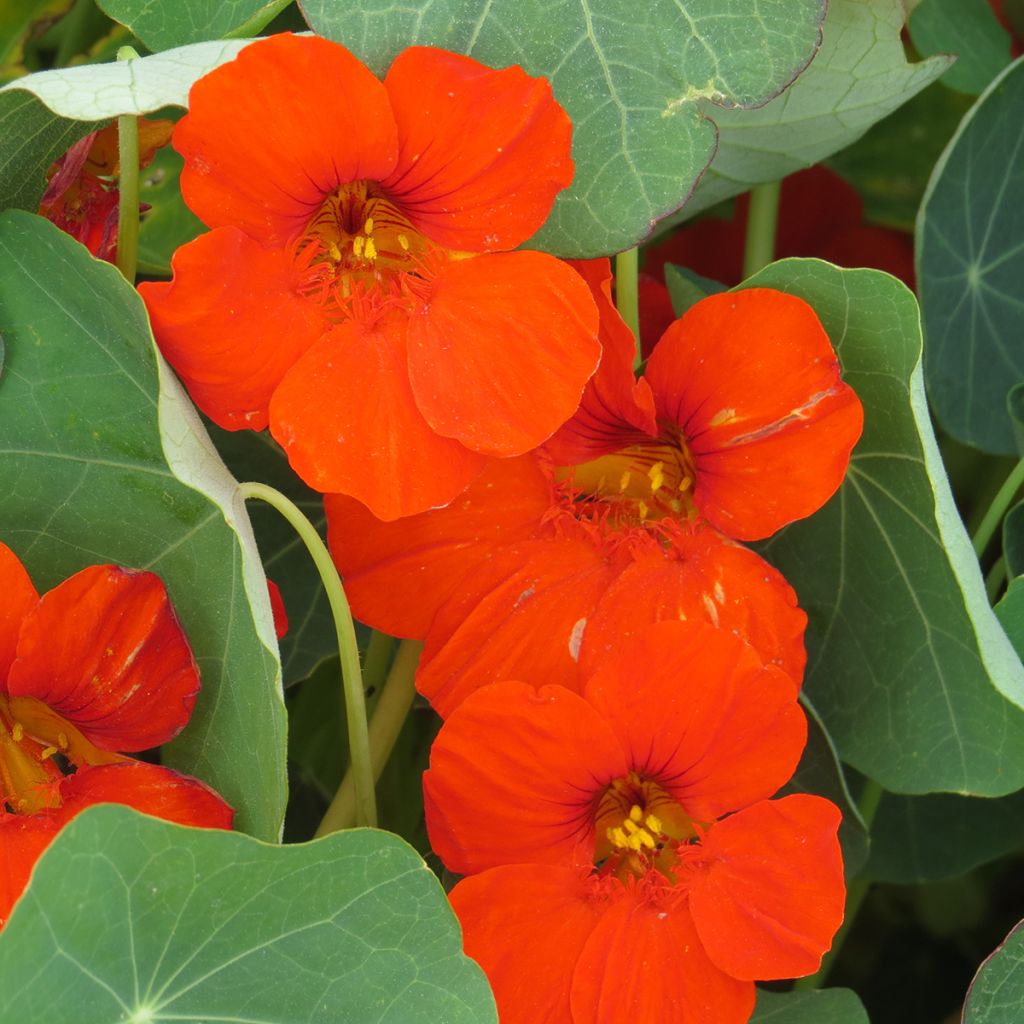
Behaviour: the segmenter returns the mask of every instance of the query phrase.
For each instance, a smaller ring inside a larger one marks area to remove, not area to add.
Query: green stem
[[[118,132],[119,192],[117,249],[116,265],[130,284],[134,284],[136,274],[139,225],[139,153],[138,120],[135,115],[124,115],[117,118]],[[117,60],[126,61],[138,58],[137,52],[131,47],[125,46],[118,50]]]
[[[392,656],[396,642],[394,638],[384,633],[375,630],[371,633],[363,661],[363,675],[364,689],[368,697],[378,689],[384,681]]]
[[[781,180],[757,186],[751,190],[747,224],[743,271],[744,279],[748,278],[774,260],[775,240],[781,185]]]
[[[986,593],[990,604],[995,604],[997,595],[1007,578],[1008,569],[1005,555],[1001,555],[994,563],[985,578]]]
[[[983,555],[1017,492],[1024,483],[1024,459],[1021,459],[1010,472],[991,503],[975,533],[972,541],[976,555],[980,559]]]
[[[364,695],[358,648],[352,617],[339,575],[327,548],[315,528],[297,506],[277,490],[257,482],[239,483],[239,490],[243,499],[257,498],[274,507],[296,531],[308,550],[320,575],[330,606],[335,625],[341,666],[353,784],[356,795],[353,817],[357,824],[375,826],[377,819]]]
[[[832,947],[824,956],[819,970],[815,974],[795,980],[793,987],[794,991],[816,990],[824,984],[839,952],[847,937],[870,888],[871,880],[863,875],[859,875],[848,884],[844,920],[833,941]],[[869,832],[884,792],[883,787],[873,779],[867,779],[858,801],[858,809],[865,825],[865,829]]]
[[[639,332],[638,263],[638,251],[635,247],[615,255],[615,292],[617,309],[636,339],[636,351],[634,366],[638,367],[642,359]]]
[[[274,0],[241,25],[225,34],[222,38],[229,39],[249,38],[255,36],[274,20],[278,15],[291,5],[292,0]]]
[[[423,645],[418,641],[402,640],[369,724],[370,755],[374,783],[378,780],[390,756],[415,697],[415,672]],[[344,777],[316,832],[317,838],[352,826],[355,820],[356,804],[355,782],[351,770]]]

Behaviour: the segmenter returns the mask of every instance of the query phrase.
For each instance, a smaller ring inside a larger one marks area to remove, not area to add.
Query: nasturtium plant
[[[31,1023],[188,1020],[486,1024],[905,1024],[909,1020],[1002,1024],[1024,1017],[1018,950],[1024,836],[1024,366],[1020,351],[1022,0],[527,0],[513,5],[471,0],[178,0],[25,0],[0,15],[0,1019]]]

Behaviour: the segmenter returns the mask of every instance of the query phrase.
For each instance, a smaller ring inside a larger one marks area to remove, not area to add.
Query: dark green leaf
[[[690,217],[759,183],[774,180],[819,161],[854,142],[863,133],[942,74],[950,60],[940,56],[909,66],[900,38],[904,15],[902,0],[831,0],[825,22],[823,44],[810,66],[782,96],[755,110],[724,111],[714,115],[720,131],[719,146],[712,164],[681,216]]]
[[[873,880],[906,885],[917,885],[962,875],[1024,845],[1024,791],[1001,798],[990,799],[941,794],[912,797],[884,794],[873,823],[870,855],[864,874]]]
[[[666,264],[664,269],[665,281],[676,316],[681,316],[688,308],[708,295],[726,290],[727,286],[698,274],[686,267]]]
[[[1003,522],[1003,553],[1006,560],[1007,575],[1012,579],[1024,575],[1024,500],[1010,509]]]
[[[1007,395],[1007,410],[1014,436],[1017,454],[1024,456],[1024,382],[1020,382],[1011,387]]]
[[[88,810],[65,828],[38,864],[30,885],[0,936],[0,1016],[4,1021],[106,1024],[118,1021],[300,1022],[316,1024],[497,1024],[493,1001],[481,970],[461,953],[460,929],[439,885],[418,855],[396,837],[370,830],[350,831],[298,846],[270,846],[235,833],[190,829],[149,818],[123,807],[105,806]]]
[[[1010,581],[1007,591],[995,606],[994,611],[1006,634],[1016,651],[1019,658],[1024,659],[1024,577],[1019,576]]]
[[[113,266],[93,259],[84,248],[44,220],[17,210],[0,216],[0,326],[7,339],[7,369],[0,383],[0,455],[5,483],[0,490],[0,535],[23,560],[41,591],[86,565],[107,561],[152,570],[164,578],[200,666],[204,685],[189,727],[165,750],[165,762],[208,781],[237,809],[239,827],[267,839],[277,838],[285,804],[284,719],[275,642],[265,579],[235,482],[218,458],[177,381],[156,354],[142,302]]]
[[[983,962],[968,991],[963,1013],[963,1024],[1019,1024],[1024,998],[1024,921],[1011,931],[1004,942]]]
[[[957,55],[957,61],[943,76],[943,82],[951,88],[973,95],[979,95],[988,84],[1010,61],[1011,40],[1009,34],[999,23],[988,0],[922,0],[912,11],[908,26],[912,42],[922,56],[943,53]]]
[[[628,248],[649,234],[655,222],[683,203],[715,151],[715,124],[721,107],[756,106],[781,92],[807,64],[818,46],[824,5],[820,0],[606,0],[523,0],[499,5],[486,0],[412,0],[400,6],[388,0],[364,0],[357,9],[328,0],[303,0],[300,5],[314,30],[349,47],[380,74],[401,49],[412,44],[429,44],[468,54],[493,67],[519,64],[530,74],[546,76],[574,122],[574,185],[559,196],[549,221],[529,245],[566,255],[597,256]]]
[[[781,993],[758,990],[756,1007],[750,1024],[869,1024],[867,1014],[856,993],[848,989],[835,988],[814,991]]]
[[[191,240],[204,230],[203,224],[185,205],[179,189],[179,175],[183,160],[169,145],[158,151],[152,163],[142,171],[140,181],[140,202],[150,207],[142,216],[138,244],[138,267],[141,274],[170,276],[170,259],[177,247]]]
[[[24,42],[34,26],[48,17],[52,18],[61,14],[70,6],[70,0],[8,0],[0,6],[0,82],[25,71],[19,65],[23,56]]]
[[[1024,378],[1024,345],[1020,345],[1024,286],[1024,164],[1020,113],[1024,106],[1024,59],[1016,61],[994,82],[966,116],[935,169],[918,218],[917,246],[918,282],[925,336],[925,366],[929,395],[937,419],[951,436],[989,452],[1009,455],[1017,450],[1006,403],[1008,390]]]
[[[224,38],[264,12],[269,18],[283,5],[275,0],[178,0],[174,3],[154,3],[150,0],[97,0],[98,6],[116,21],[126,26],[153,52],[207,40]]]
[[[845,776],[832,742],[817,712],[806,695],[801,695],[808,722],[808,741],[796,771],[780,794],[803,792],[824,796],[839,807],[843,815],[839,835],[846,875],[852,877],[858,873],[868,857],[868,836],[862,819],[850,794]]]
[[[816,260],[785,260],[750,278],[749,285],[776,287],[803,298],[815,308],[841,357],[845,376],[865,405],[865,429],[839,493],[816,515],[783,531],[764,548],[793,585],[808,616],[809,667],[806,688],[844,760],[895,793],[949,791],[988,796],[1007,794],[1024,786],[1024,670],[990,609],[970,542],[958,517],[932,433],[923,390],[919,317],[913,296],[898,280],[875,270],[843,270]]]

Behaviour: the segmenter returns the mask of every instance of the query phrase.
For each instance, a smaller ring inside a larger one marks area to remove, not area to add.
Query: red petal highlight
[[[557,193],[570,184],[574,172],[570,154],[572,126],[567,115],[554,99],[546,79],[528,77],[518,66],[494,71],[471,58],[433,48],[413,47],[399,53],[385,79],[400,138],[400,157],[392,175],[381,183],[391,196],[399,200],[417,228],[442,245],[455,250],[488,251],[513,249],[535,233],[546,219]]]
[[[587,384],[578,410],[544,446],[556,465],[571,465],[589,460],[657,435],[656,413],[650,387],[644,379],[636,380],[633,369],[636,342],[632,333],[615,308],[611,293],[612,273],[609,259],[572,261],[570,265],[586,280],[599,312],[599,335],[602,351],[599,367]]]
[[[163,354],[183,380],[193,400],[215,423],[229,430],[266,428],[271,395],[291,366],[321,335],[328,325],[317,305],[300,294],[298,277],[290,256],[284,250],[267,250],[234,228],[223,228],[208,233],[179,248],[172,259],[173,281],[142,284],[138,287],[150,314],[154,334]]]
[[[139,751],[160,745],[177,735],[188,721],[199,687],[198,672],[187,641],[170,604],[164,585],[156,575],[102,564],[82,570],[46,594],[23,623],[16,660],[11,668],[8,687],[11,697],[32,697],[43,702],[81,731],[96,746],[107,751]]]
[[[6,693],[7,674],[15,658],[17,641],[22,622],[39,601],[39,596],[24,567],[14,552],[0,541],[0,593],[4,594],[0,605],[0,693]]]
[[[103,803],[124,804],[149,815],[182,825],[205,828],[231,829],[234,812],[217,793],[200,780],[160,766],[137,761],[127,761],[117,764],[81,769],[65,781],[62,787],[63,805],[56,813],[61,823],[65,824],[88,807]]]
[[[807,617],[797,606],[795,593],[778,571],[749,549],[727,542],[712,531],[706,530],[694,535],[676,535],[666,553],[642,555],[609,587],[587,625],[579,666],[585,677],[593,673],[618,643],[651,623],[672,618],[705,621],[739,636],[753,647],[765,663],[780,666],[799,686],[807,657],[803,639]]]
[[[707,822],[774,794],[793,774],[806,742],[806,723],[792,679],[776,667],[764,667],[752,647],[728,632],[697,621],[666,621],[648,627],[622,646],[584,686],[583,697],[607,721],[627,752],[630,768],[646,779],[654,779],[678,800],[692,819]]]
[[[403,316],[393,315],[374,322],[348,321],[331,330],[292,367],[275,393],[270,405],[272,435],[284,447],[293,470],[310,486],[320,491],[345,493],[364,503],[380,519],[391,520],[450,502],[483,469],[484,459],[455,441],[437,435],[420,414],[409,386]]]
[[[188,114],[176,125],[173,142],[186,161],[180,184],[187,205],[211,227],[235,225],[257,240],[270,244],[284,244],[302,229],[325,197],[346,181],[385,178],[394,168],[398,150],[397,132],[385,88],[362,63],[340,45],[321,38],[279,34],[251,44],[234,59],[199,79],[191,89]]]
[[[450,893],[450,901],[462,925],[465,953],[477,961],[484,970],[493,989],[502,1024],[578,1024],[581,1018],[573,1017],[570,1010],[570,989],[577,960],[594,927],[599,923],[605,902],[601,887],[585,873],[564,868],[532,865],[509,865],[461,880]]]
[[[486,687],[467,697],[445,722],[431,748],[430,769],[424,776],[425,811],[431,845],[451,871],[464,875],[507,863],[592,864],[594,848],[594,804],[614,778],[625,776],[630,767],[619,741],[603,719],[577,694],[558,686],[535,687],[521,682],[500,682]]]
[[[526,457],[489,461],[480,475],[447,506],[391,522],[380,521],[361,503],[342,495],[325,494],[329,544],[333,558],[345,580],[346,594],[357,619],[390,635],[420,639],[426,636],[437,610],[453,595],[465,574],[473,572],[501,546],[530,538],[551,505],[550,483],[534,458]]]
[[[502,456],[523,454],[547,439],[577,408],[585,384],[596,368],[601,352],[597,336],[597,312],[585,283],[569,266],[547,254],[524,251],[452,261],[432,283],[431,293],[409,322],[409,376],[419,409],[435,431],[483,454]]]
[[[458,592],[438,613],[430,632],[416,686],[442,716],[448,715],[467,695],[488,683],[506,679],[521,679],[535,686],[558,684],[576,690],[576,659],[589,615],[616,574],[590,543],[570,540],[532,541],[498,552],[468,580],[473,588],[468,599]]]
[[[648,362],[647,374],[660,415],[679,426],[696,462],[695,502],[704,516],[723,533],[744,541],[762,538],[818,509],[838,489],[862,427],[863,411],[855,393],[841,381],[838,361],[826,334],[812,308],[800,298],[768,289],[749,289],[709,296],[689,309],[664,335]]]
[[[598,922],[579,959],[573,976],[571,1006],[575,1024],[622,1024],[627,1021],[668,1021],[690,1024],[746,1024],[754,1008],[755,994],[754,985],[727,976],[708,958],[694,928],[685,898],[666,889],[647,894],[634,889],[623,892]]]
[[[714,963],[734,977],[752,980],[770,980],[814,974],[843,918],[845,895],[842,861],[837,836],[841,815],[835,805],[819,797],[800,794],[758,803],[714,825],[704,836],[701,865],[690,878],[690,905],[699,936]]]

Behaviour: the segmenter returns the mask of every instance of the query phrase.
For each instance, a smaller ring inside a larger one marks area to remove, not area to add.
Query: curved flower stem
[[[225,34],[222,38],[227,39],[241,39],[255,36],[261,31],[282,12],[291,5],[292,0],[274,0],[241,25]]]
[[[374,711],[369,727],[370,757],[374,784],[378,780],[390,756],[415,697],[415,674],[423,644],[419,641],[402,640]],[[356,809],[356,789],[353,771],[349,770],[344,777],[315,834],[316,838],[353,826]]]
[[[134,285],[136,272],[139,228],[139,156],[138,119],[133,115],[124,115],[117,118],[118,131],[119,193],[116,265],[128,282]],[[126,61],[138,58],[138,54],[131,46],[123,46],[117,52],[117,61]]]
[[[639,365],[642,359],[639,332],[638,265],[638,251],[635,247],[615,255],[615,288],[616,308],[632,332],[636,341],[635,367]]]
[[[781,185],[781,180],[757,186],[751,190],[747,223],[743,270],[744,279],[748,278],[774,260],[775,240]]]
[[[991,503],[976,531],[972,540],[976,555],[980,560],[1016,494],[1024,482],[1024,458],[1022,458],[1010,472]]]
[[[310,522],[297,506],[277,490],[256,481],[238,484],[243,499],[257,498],[274,507],[296,531],[308,550],[319,572],[330,606],[335,625],[341,665],[353,783],[355,794],[354,820],[357,824],[375,826],[377,819],[364,696],[358,648],[352,616],[338,572],[322,539]]]
[[[848,887],[844,920],[834,938],[831,949],[824,956],[819,970],[815,974],[795,980],[793,987],[794,991],[814,990],[822,987],[867,895],[871,885],[871,880],[862,874],[851,881]],[[884,793],[883,787],[873,779],[867,779],[858,801],[858,809],[866,827],[869,832],[882,797]]]

